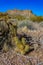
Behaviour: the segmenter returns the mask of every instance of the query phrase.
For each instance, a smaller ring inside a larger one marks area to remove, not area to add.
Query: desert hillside
[[[34,14],[33,13],[31,10],[10,10],[4,13],[0,12],[0,65],[43,65],[43,16],[37,16]]]
[[[0,12],[0,18],[3,17],[5,19],[9,19],[10,18],[20,20],[32,20],[34,22],[39,22],[43,21],[43,16],[37,16],[30,10],[10,10],[4,13]]]

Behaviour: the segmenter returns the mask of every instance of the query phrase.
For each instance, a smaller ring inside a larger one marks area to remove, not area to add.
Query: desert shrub
[[[12,17],[18,20],[25,20],[26,19],[25,16],[20,15],[16,15]]]
[[[35,30],[36,29],[35,25],[32,21],[28,20],[23,20],[25,21],[21,21],[21,24],[19,21],[18,26],[18,28],[21,28],[26,26],[27,28],[31,30]]]
[[[31,16],[30,19],[31,20],[34,22],[37,22],[35,21],[39,22],[43,21],[43,17],[41,16]]]
[[[43,27],[43,21],[39,23],[40,27]]]

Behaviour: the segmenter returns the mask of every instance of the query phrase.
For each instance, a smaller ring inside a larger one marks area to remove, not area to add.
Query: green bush
[[[14,18],[18,20],[25,20],[27,18],[24,16],[20,15],[16,15],[12,18]]]
[[[31,20],[34,22],[39,22],[43,21],[43,17],[41,16],[31,16],[30,19]]]

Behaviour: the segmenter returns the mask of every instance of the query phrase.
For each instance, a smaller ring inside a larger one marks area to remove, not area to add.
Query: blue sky
[[[27,9],[28,10],[32,10],[33,13],[39,16],[43,16],[43,0],[0,0],[0,12],[6,12],[8,10],[16,9],[23,10]]]

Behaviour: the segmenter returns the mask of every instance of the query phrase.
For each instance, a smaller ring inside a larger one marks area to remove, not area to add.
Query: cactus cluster
[[[3,24],[3,21],[1,21],[0,24],[0,49],[1,49],[5,52],[7,52],[10,48],[14,48],[14,52],[15,51],[22,54],[26,54],[30,49],[29,43],[28,45],[26,42],[26,40],[23,36],[20,41],[19,37],[18,39],[17,32],[17,24],[14,24],[14,23],[10,21],[11,22],[5,22],[5,20]],[[3,30],[3,28],[4,28],[4,29]]]
[[[30,50],[30,46],[27,44],[26,43],[25,38],[23,38],[20,40],[19,41],[18,37],[13,37],[13,39],[12,39],[14,44],[13,45],[15,44],[16,45],[15,50],[17,52],[22,53],[20,54],[25,54]]]

